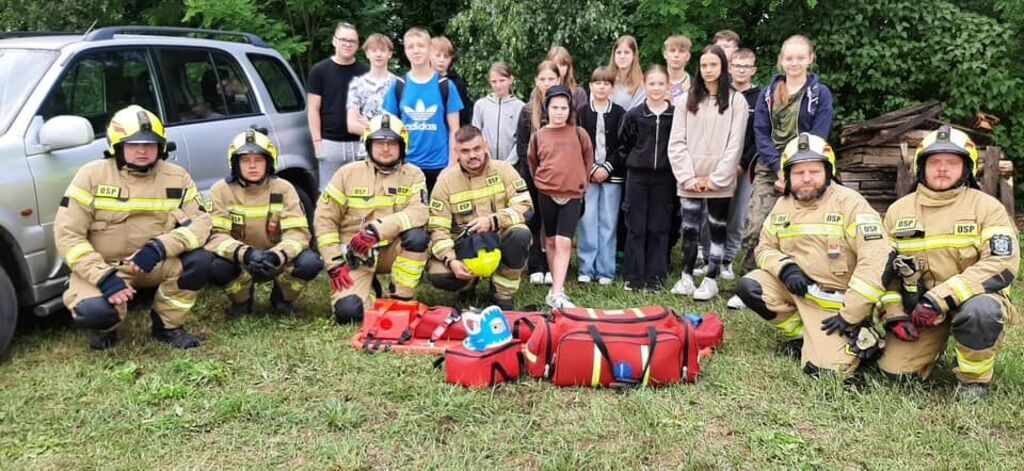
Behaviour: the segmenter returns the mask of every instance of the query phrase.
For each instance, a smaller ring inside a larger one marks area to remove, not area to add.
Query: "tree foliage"
[[[540,63],[552,45],[563,45],[573,54],[578,78],[587,77],[593,68],[607,61],[611,42],[626,30],[627,22],[624,14],[627,0],[566,0],[554,6],[547,0],[471,0],[466,8],[453,17],[449,27],[458,47],[460,72],[479,93],[486,90],[486,75],[490,64],[500,60],[509,63],[519,78],[516,91],[523,97],[531,87],[536,65]]]
[[[758,56],[759,70],[755,82],[765,84],[775,71],[775,60],[783,40],[791,34],[806,34],[816,43],[817,59],[814,69],[833,90],[837,112],[836,131],[842,125],[932,98],[945,102],[944,118],[969,126],[981,110],[1003,118],[994,135],[1012,158],[1024,160],[1024,49],[1024,2],[1017,0],[683,0],[410,0],[58,0],[46,1],[0,0],[0,26],[7,30],[84,31],[95,22],[97,27],[125,23],[204,27],[247,31],[259,34],[289,58],[303,77],[313,63],[333,53],[330,37],[338,20],[358,25],[362,38],[374,31],[388,34],[396,44],[395,62],[404,63],[400,35],[411,26],[423,26],[433,33],[450,35],[458,52],[457,66],[477,95],[487,93],[487,69],[496,60],[506,61],[518,75],[517,93],[524,97],[531,87],[535,68],[552,44],[566,46],[574,56],[578,80],[583,82],[595,66],[606,63],[615,37],[628,33],[638,37],[642,64],[662,63],[661,44],[669,34],[686,34],[693,39],[695,53],[688,70],[695,74],[699,52],[717,30],[733,29]]]

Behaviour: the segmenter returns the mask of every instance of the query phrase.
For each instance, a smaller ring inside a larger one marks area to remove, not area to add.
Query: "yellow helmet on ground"
[[[404,124],[399,118],[388,113],[384,113],[371,119],[368,127],[362,138],[368,154],[372,159],[372,141],[381,140],[385,140],[398,141],[400,148],[400,156],[399,161],[404,160],[407,148],[409,144],[409,134]]]
[[[278,150],[269,137],[262,133],[253,129],[250,129],[237,135],[232,141],[228,149],[228,160],[232,179],[240,177],[239,159],[242,155],[249,154],[258,154],[267,157],[267,176],[274,176],[278,163]]]
[[[455,245],[456,256],[466,267],[470,272],[479,277],[490,277],[497,269],[500,264],[502,254],[497,234],[491,232],[470,234],[458,240]]]
[[[163,124],[157,115],[137,105],[131,105],[116,112],[112,117],[107,128],[108,149],[105,153],[109,156],[117,156],[122,144],[127,142],[140,143],[153,143],[158,144],[160,158],[166,158],[168,153],[168,145]]]
[[[781,155],[781,168],[784,173],[784,178],[788,179],[789,172],[787,171],[791,166],[801,162],[818,161],[825,163],[831,178],[836,178],[836,158],[832,147],[821,137],[808,133],[802,133],[788,142]]]
[[[946,124],[926,135],[916,150],[914,162],[914,170],[919,182],[924,182],[924,170],[926,158],[936,154],[947,153],[961,156],[966,166],[964,178],[970,183],[976,184],[975,178],[978,172],[978,152],[975,144],[966,133],[947,124]]]

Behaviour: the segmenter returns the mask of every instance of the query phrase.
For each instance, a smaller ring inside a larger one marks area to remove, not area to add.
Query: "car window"
[[[145,50],[113,50],[82,53],[65,72],[56,86],[50,93],[43,105],[41,114],[45,120],[58,115],[79,115],[89,120],[97,137],[105,136],[107,122],[115,112],[134,103],[158,114],[153,75]]]
[[[275,57],[257,54],[247,54],[268,90],[275,108],[279,112],[288,112],[301,111],[305,109],[305,102],[301,91],[283,63]]]
[[[167,110],[167,119],[169,124],[226,118],[257,113],[248,83],[233,60],[228,56],[202,49],[178,49],[160,48],[157,53],[161,71],[166,82]]]

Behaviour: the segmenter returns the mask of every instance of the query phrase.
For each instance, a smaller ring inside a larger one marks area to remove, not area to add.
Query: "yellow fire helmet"
[[[976,177],[978,170],[978,152],[975,144],[966,133],[945,123],[938,129],[927,134],[917,148],[914,161],[914,170],[920,181],[923,181],[923,173],[925,160],[930,156],[941,153],[947,153],[961,156],[969,168],[966,169],[965,176]]]
[[[781,167],[784,178],[788,179],[788,169],[793,165],[800,162],[819,161],[826,163],[827,171],[834,180],[836,176],[836,158],[832,147],[821,137],[808,133],[802,133],[788,142],[781,155]]]
[[[404,160],[409,141],[409,134],[404,124],[399,118],[388,113],[384,113],[371,119],[367,130],[362,137],[365,146],[368,154],[372,157],[372,141],[379,140],[390,140],[399,142],[400,146],[400,156],[399,161]]]
[[[278,150],[269,137],[262,133],[253,129],[250,129],[237,135],[232,141],[228,149],[228,156],[229,166],[232,178],[236,177],[240,174],[239,165],[239,159],[242,155],[249,154],[257,154],[265,156],[268,162],[267,171],[268,176],[274,175],[278,164]]]
[[[131,105],[116,112],[111,119],[107,129],[108,148],[106,152],[108,156],[118,155],[119,146],[126,142],[143,143],[155,143],[159,145],[159,158],[166,159],[169,151],[164,126],[157,115],[137,105]]]
[[[466,267],[470,272],[479,277],[490,277],[499,266],[501,258],[501,252],[497,235],[492,232],[470,234],[458,240],[455,245],[456,256]]]

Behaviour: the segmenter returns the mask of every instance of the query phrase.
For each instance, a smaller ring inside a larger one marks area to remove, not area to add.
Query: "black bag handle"
[[[529,328],[531,332],[536,330],[536,324],[530,320],[526,317],[520,317],[514,321],[512,327],[512,331],[513,337],[519,339],[518,331],[522,324],[525,324]]]
[[[641,374],[638,380],[629,379],[615,378],[614,371],[614,363],[611,358],[609,351],[603,337],[595,326],[591,324],[588,328],[588,333],[593,339],[603,358],[608,365],[614,379],[622,383],[630,385],[643,385],[643,381],[650,369],[651,362],[653,361],[655,351],[657,344],[657,331],[654,326],[648,327],[647,332],[649,346],[648,357],[641,371]]]

